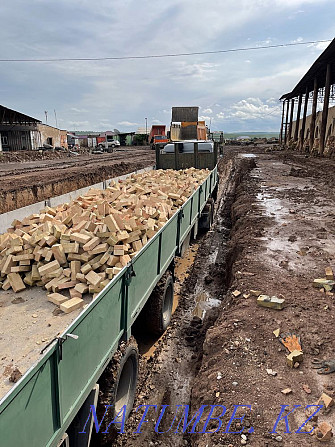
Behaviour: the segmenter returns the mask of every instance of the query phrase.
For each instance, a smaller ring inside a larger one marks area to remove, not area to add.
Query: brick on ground
[[[80,298],[74,297],[76,298],[72,298],[61,304],[60,305],[60,309],[65,313],[69,313],[77,309],[81,308],[84,304],[84,300]]]

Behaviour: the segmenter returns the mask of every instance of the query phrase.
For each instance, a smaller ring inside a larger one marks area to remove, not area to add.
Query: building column
[[[291,103],[290,119],[289,128],[288,138],[288,142],[290,142],[292,134],[293,119],[294,105],[294,98],[292,98]]]
[[[331,75],[331,66],[328,62],[327,67],[326,77],[325,92],[323,108],[321,125],[320,140],[320,155],[322,155],[324,151],[326,140],[325,142],[326,137],[328,113],[329,101],[330,93],[331,81],[330,83]]]
[[[310,135],[309,152],[311,153],[313,149],[316,119],[317,102],[318,96],[318,89],[317,78],[315,78],[314,81],[313,97],[312,112],[310,128]]]
[[[300,136],[299,149],[303,151],[304,145],[305,128],[306,124],[307,109],[308,105],[309,93],[308,87],[306,87],[305,98],[303,115],[302,126]]]
[[[0,152],[2,152],[2,145],[1,132],[0,135]]]
[[[289,107],[289,101],[287,98],[286,103],[286,108],[285,125],[285,129],[284,140],[285,146],[287,145],[287,141],[288,127],[288,123]]]
[[[294,135],[294,139],[295,143],[298,139],[298,135],[300,122],[301,109],[302,101],[302,94],[299,95],[298,106],[297,115],[296,119],[296,123]]]
[[[283,142],[283,132],[284,122],[285,106],[285,101],[284,99],[282,106],[282,117],[281,122],[280,135],[280,139],[279,141],[281,145]]]

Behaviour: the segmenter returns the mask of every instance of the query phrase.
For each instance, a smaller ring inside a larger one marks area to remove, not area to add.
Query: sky
[[[281,115],[280,96],[292,90],[310,66],[326,47],[327,42],[300,46],[229,53],[132,60],[43,62],[0,62],[0,104],[45,121],[47,112],[48,125],[56,125],[62,129],[101,131],[109,130],[132,131],[145,126],[145,117],[149,127],[153,124],[171,124],[171,106],[199,106],[200,118],[211,124],[211,130],[236,131],[279,131]],[[0,32],[0,59],[23,59],[90,58],[137,56],[210,51],[334,39],[333,0],[167,0],[10,0],[2,0],[0,6],[1,23]]]

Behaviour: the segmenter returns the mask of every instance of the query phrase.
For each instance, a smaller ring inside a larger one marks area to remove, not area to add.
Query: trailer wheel
[[[209,198],[204,208],[201,216],[199,220],[199,228],[206,231],[210,230],[214,220],[214,202],[213,198]]]
[[[97,413],[100,421],[103,416],[106,409],[105,405],[113,405],[107,412],[100,432],[98,437],[101,445],[110,445],[110,440],[115,436],[115,432],[122,426],[114,423],[111,426],[106,434],[102,433],[116,417],[124,405],[126,405],[126,411],[125,418],[127,419],[132,409],[135,397],[138,374],[139,353],[136,341],[132,336],[128,342],[122,342],[118,351],[114,354],[113,358],[103,373],[99,381],[100,390],[99,395],[99,400],[97,408]]]
[[[173,277],[170,271],[167,271],[162,277],[152,292],[150,297],[143,310],[144,317],[147,330],[156,335],[162,335],[169,325],[171,320],[173,303],[174,289]]]

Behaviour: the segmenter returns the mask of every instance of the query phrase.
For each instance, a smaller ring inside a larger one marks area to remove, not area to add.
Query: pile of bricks
[[[57,305],[66,313],[83,306],[82,295],[86,293],[93,294],[99,293],[164,225],[176,211],[208,176],[209,171],[191,168],[181,171],[161,170],[131,175],[125,180],[111,183],[106,190],[90,189],[86,195],[79,197],[73,201],[53,208],[47,207],[38,214],[33,214],[21,220],[15,220],[6,233],[0,236],[0,286],[5,290],[12,288],[14,292],[22,291],[27,286],[43,286],[49,292],[48,299]],[[69,292],[63,296],[64,291]]]

